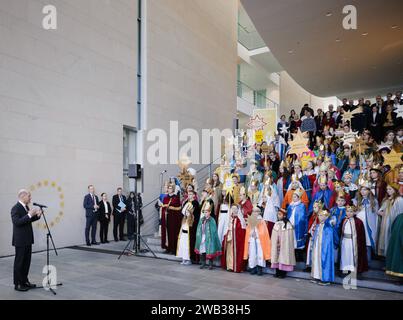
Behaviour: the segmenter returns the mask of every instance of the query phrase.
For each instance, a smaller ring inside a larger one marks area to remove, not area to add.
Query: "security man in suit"
[[[113,208],[114,223],[113,230],[114,240],[117,241],[123,241],[125,240],[123,232],[124,230],[124,226],[126,218],[127,206],[128,205],[126,197],[123,194],[123,190],[120,186],[117,190],[117,194],[113,196],[112,202]],[[119,238],[118,235],[118,229],[119,231]]]
[[[36,285],[29,282],[28,277],[31,261],[32,249],[32,245],[34,242],[34,238],[32,226],[32,222],[40,219],[42,212],[40,209],[30,209],[28,205],[31,201],[31,193],[24,189],[18,192],[18,202],[11,210],[11,217],[13,225],[13,233],[12,244],[15,248],[14,273],[14,280],[15,290],[20,291],[27,291],[32,288],[36,288]]]
[[[100,244],[96,242],[96,231],[98,219],[99,199],[95,194],[95,190],[93,185],[89,185],[88,188],[89,193],[84,197],[83,206],[86,212],[86,220],[85,235],[87,247],[88,246]],[[91,243],[89,238],[90,228],[91,230]]]

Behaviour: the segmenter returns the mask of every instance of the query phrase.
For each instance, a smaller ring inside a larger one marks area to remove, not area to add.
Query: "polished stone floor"
[[[341,285],[333,285],[329,287],[322,287],[305,280],[288,278],[283,280],[276,279],[269,275],[260,276],[252,276],[247,273],[235,274],[218,269],[211,270],[200,270],[198,266],[181,266],[177,262],[143,257],[123,256],[119,261],[116,254],[94,252],[72,249],[60,249],[58,257],[51,255],[51,264],[57,267],[58,279],[64,286],[58,287],[56,296],[42,289],[32,290],[24,293],[15,291],[12,285],[12,279],[13,257],[0,258],[0,299],[117,299],[121,300],[130,299],[154,299],[158,300],[175,299],[214,299],[337,299],[394,299],[403,300],[403,294],[370,289],[359,288],[355,290],[345,290]],[[46,262],[46,253],[38,253],[33,255],[30,276],[30,281],[38,284],[42,282],[42,270]]]

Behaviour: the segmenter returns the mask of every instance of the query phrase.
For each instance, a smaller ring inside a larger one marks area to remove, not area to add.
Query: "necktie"
[[[27,204],[25,207],[25,208],[28,213],[30,210]]]

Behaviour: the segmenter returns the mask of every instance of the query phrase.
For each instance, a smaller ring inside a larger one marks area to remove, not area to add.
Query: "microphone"
[[[35,203],[33,203],[33,206],[36,206],[42,208],[49,208],[47,206]]]

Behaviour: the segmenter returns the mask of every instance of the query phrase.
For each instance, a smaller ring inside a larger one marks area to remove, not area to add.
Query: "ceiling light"
[[[327,12],[326,15],[328,17],[332,16],[332,12]]]
[[[394,29],[398,28],[398,25],[392,25],[391,28]]]
[[[368,32],[366,32],[362,33],[363,36],[367,36],[368,34]]]
[[[337,37],[335,41],[338,42],[340,42],[342,40],[338,38]]]
[[[295,52],[293,50],[289,50],[288,52],[289,54],[293,54]]]

